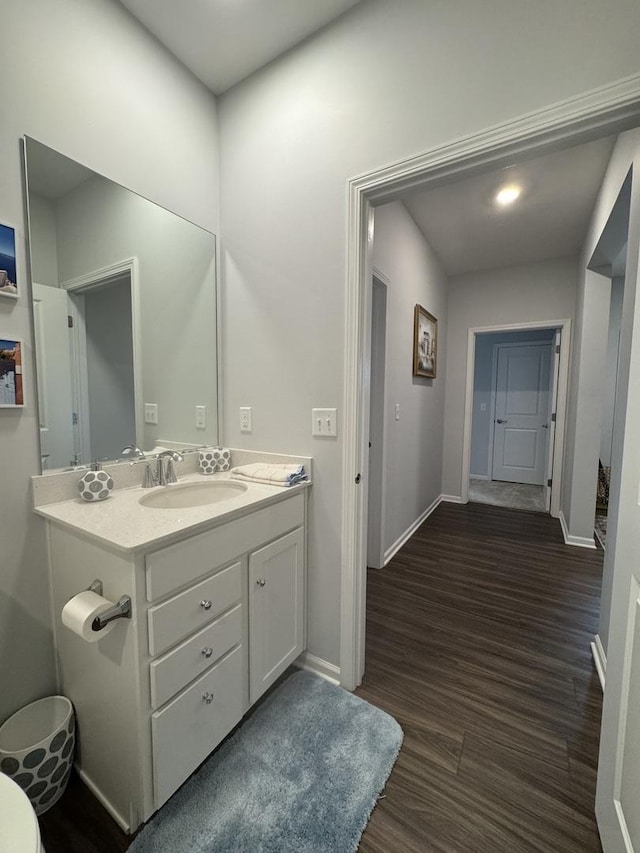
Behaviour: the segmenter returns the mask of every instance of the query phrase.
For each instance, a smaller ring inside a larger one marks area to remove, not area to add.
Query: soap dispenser
[[[109,497],[114,487],[114,482],[111,476],[106,472],[101,469],[101,465],[96,458],[91,465],[91,469],[83,475],[78,484],[79,493],[82,499],[89,502],[104,500]]]

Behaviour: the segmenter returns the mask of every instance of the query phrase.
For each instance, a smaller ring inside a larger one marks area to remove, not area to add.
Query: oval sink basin
[[[147,507],[164,509],[198,507],[225,501],[237,497],[248,489],[246,484],[226,481],[213,481],[209,482],[178,484],[174,484],[167,486],[143,496],[138,500],[141,505]]]

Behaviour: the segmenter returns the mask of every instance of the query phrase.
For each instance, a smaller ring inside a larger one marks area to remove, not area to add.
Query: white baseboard
[[[411,537],[431,513],[435,510],[442,500],[442,496],[438,496],[432,503],[389,548],[384,552],[384,565],[386,566],[393,557],[400,549]]]
[[[458,504],[464,504],[468,501],[464,501],[461,496],[458,496],[442,494],[440,497],[440,502],[446,502]]]
[[[336,685],[340,685],[341,671],[339,667],[307,652],[305,652],[298,657],[294,663],[295,666],[313,673]]]
[[[562,511],[560,511],[559,518],[565,543],[572,546],[592,549],[596,549],[595,539],[592,537],[579,537],[570,534],[567,527],[566,520]]]
[[[590,645],[595,665],[598,675],[603,693],[605,688],[606,664],[606,656],[599,634],[597,634]]]
[[[491,479],[490,475],[470,474],[470,480],[490,481]]]
[[[130,823],[126,821],[105,796],[102,792],[92,781],[82,769],[74,761],[74,768],[84,783],[109,813],[112,817],[125,833],[129,834],[131,831]]]

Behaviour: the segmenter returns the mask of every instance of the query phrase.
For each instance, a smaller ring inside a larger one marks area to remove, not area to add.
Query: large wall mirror
[[[26,173],[42,466],[43,472],[122,457],[123,447],[134,444],[147,453],[161,447],[183,447],[218,444],[215,236],[34,140],[25,137]]]

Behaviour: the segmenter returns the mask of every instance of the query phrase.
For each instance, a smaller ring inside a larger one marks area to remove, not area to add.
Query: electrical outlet
[[[144,418],[146,424],[158,424],[158,403],[144,403]]]
[[[240,407],[240,432],[245,433],[252,433],[252,407]]]
[[[206,406],[202,405],[196,405],[195,409],[196,411],[195,424],[197,429],[206,429]]]
[[[312,409],[312,436],[321,437],[337,437],[337,409],[333,408],[329,409],[321,409]]]

